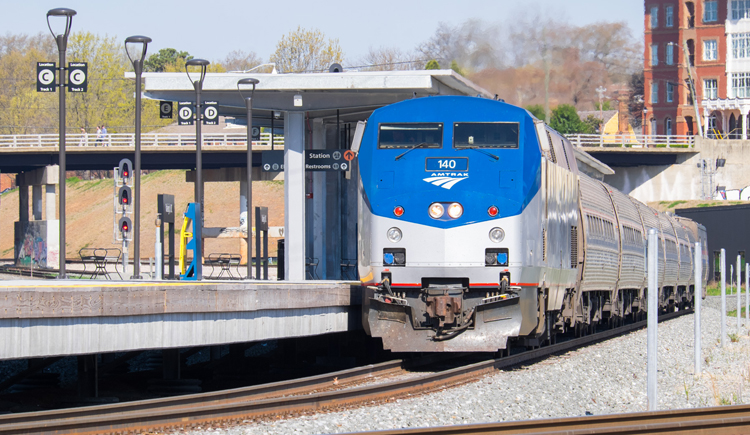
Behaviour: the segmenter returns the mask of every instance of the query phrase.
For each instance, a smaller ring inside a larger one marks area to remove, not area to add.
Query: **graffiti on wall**
[[[29,267],[30,266],[43,268],[47,268],[48,260],[47,256],[48,250],[46,239],[46,226],[38,225],[29,225],[26,229],[23,240],[18,253],[17,261],[17,265]]]

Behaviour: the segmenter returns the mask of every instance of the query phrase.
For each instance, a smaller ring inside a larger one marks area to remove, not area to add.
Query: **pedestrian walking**
[[[103,137],[102,130],[102,126],[97,126],[97,131],[96,136],[97,134],[96,140],[95,147],[102,142]]]
[[[105,125],[102,125],[101,127],[102,139],[104,142],[104,146],[109,146],[107,138],[107,130]]]
[[[86,130],[84,127],[80,127],[81,138],[79,144],[79,146],[87,146],[87,142],[88,140]]]

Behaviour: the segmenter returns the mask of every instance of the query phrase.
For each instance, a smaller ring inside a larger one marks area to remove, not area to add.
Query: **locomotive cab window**
[[[383,123],[379,125],[378,149],[402,149],[418,147],[423,148],[442,148],[443,127],[443,123]]]
[[[519,148],[519,123],[508,123],[504,122],[484,123],[464,122],[466,123],[454,123],[454,129],[453,142],[454,148]]]

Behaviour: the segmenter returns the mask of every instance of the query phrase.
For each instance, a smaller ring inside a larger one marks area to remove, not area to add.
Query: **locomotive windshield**
[[[412,148],[418,146],[421,148],[442,148],[443,123],[384,123],[379,125],[379,130],[378,149],[389,149]]]
[[[518,148],[519,144],[519,123],[512,123],[497,122],[495,123],[454,123],[454,148]]]

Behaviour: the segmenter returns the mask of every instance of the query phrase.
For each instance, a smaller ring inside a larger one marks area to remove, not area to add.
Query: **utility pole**
[[[599,86],[595,91],[598,93],[600,109],[601,126],[600,127],[600,134],[603,135],[604,131],[604,124],[605,124],[603,116],[603,105],[604,93],[608,90],[602,86]]]

